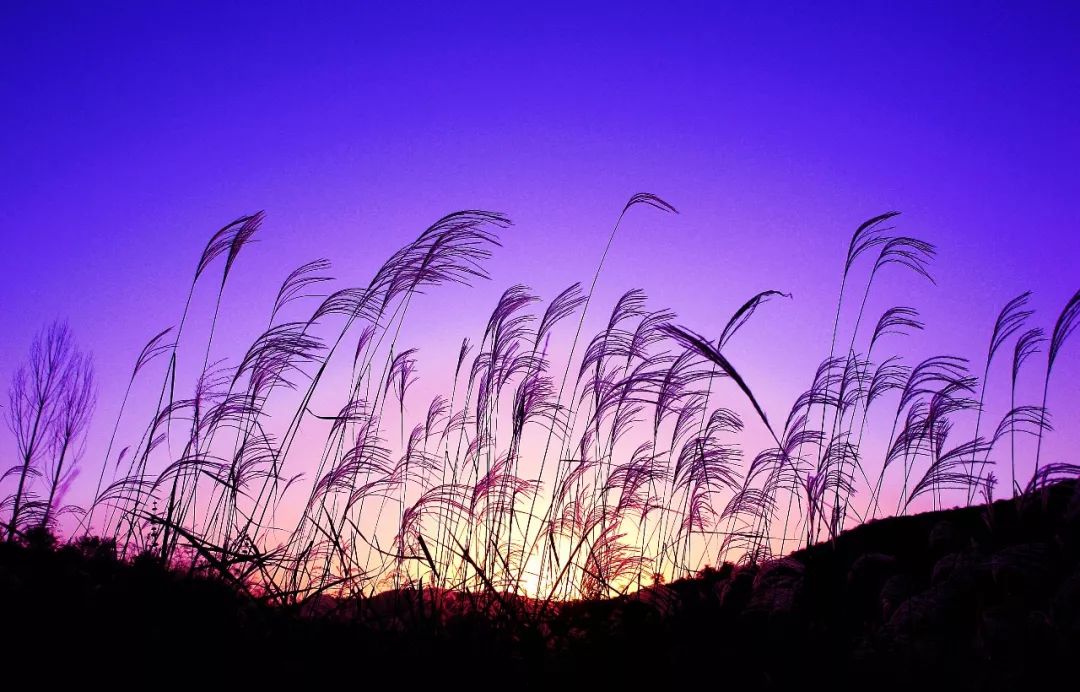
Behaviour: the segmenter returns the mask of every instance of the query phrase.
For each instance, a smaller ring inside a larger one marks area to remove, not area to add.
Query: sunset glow
[[[941,8],[932,22],[895,8],[820,9],[804,32],[793,12],[740,14],[697,4],[658,24],[649,12],[433,11],[421,21],[350,5],[296,19],[295,10],[267,8],[254,24],[239,10],[126,7],[107,17],[86,7],[21,4],[3,10],[3,254],[0,371],[10,389],[41,331],[58,318],[96,374],[96,416],[70,434],[71,456],[26,452],[17,424],[0,441],[28,459],[3,481],[4,523],[17,529],[26,511],[63,534],[112,536],[126,557],[151,552],[171,564],[216,560],[286,601],[304,594],[365,595],[416,587],[511,593],[548,601],[609,598],[700,573],[707,566],[766,562],[878,518],[1006,498],[1070,474],[1080,436],[1080,349],[1068,339],[1077,318],[1078,70],[1075,9],[1033,15],[1018,7]]]

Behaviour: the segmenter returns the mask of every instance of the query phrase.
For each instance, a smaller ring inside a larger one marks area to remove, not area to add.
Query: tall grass
[[[391,588],[451,589],[503,599],[512,593],[540,600],[607,597],[689,574],[725,560],[760,562],[795,545],[820,541],[881,513],[913,511],[924,496],[932,506],[991,497],[1000,442],[1007,440],[1010,479],[1018,489],[1016,432],[1037,435],[1031,488],[1072,467],[1039,464],[1052,371],[1080,315],[1080,293],[1070,301],[1053,327],[1040,404],[1018,404],[1017,379],[1042,340],[1039,329],[1021,330],[1033,315],[1026,292],[1006,305],[993,328],[981,379],[970,374],[967,360],[947,353],[912,363],[885,348],[925,327],[914,307],[894,306],[871,321],[869,296],[885,271],[928,280],[934,246],[894,231],[895,211],[875,217],[856,228],[844,259],[829,350],[808,387],[785,412],[768,411],[754,390],[767,374],[743,371],[733,338],[779,290],[764,291],[745,301],[713,338],[679,324],[673,311],[650,307],[643,290],[630,290],[618,300],[598,333],[585,335],[586,316],[622,223],[675,209],[653,194],[633,196],[617,217],[587,291],[575,283],[546,302],[522,284],[505,290],[476,340],[457,345],[446,391],[427,402],[415,401],[424,352],[400,341],[413,302],[442,285],[478,281],[510,220],[492,211],[464,211],[441,218],[386,260],[365,285],[335,287],[327,260],[308,262],[287,275],[269,306],[265,329],[232,362],[214,337],[228,280],[263,221],[262,213],[242,217],[214,234],[200,256],[175,328],[158,332],[138,354],[98,476],[96,497],[78,530],[105,532],[130,554],[151,553],[169,562],[213,569],[278,601],[293,602],[320,594],[369,595]],[[983,436],[991,362],[1011,342],[1013,349],[1009,410],[990,437]],[[34,435],[21,434],[16,493],[3,504],[9,538],[25,525],[26,484],[34,482]],[[195,293],[221,263],[208,335],[203,343],[188,342]],[[142,435],[114,455],[117,433],[131,416],[144,422]],[[158,401],[151,410],[127,411],[135,387],[152,389]],[[180,365],[199,373],[185,395]],[[564,358],[554,363],[552,343],[567,340]],[[764,449],[747,449],[747,438],[771,440]],[[20,434],[34,414],[16,415]],[[971,435],[957,432],[974,416]]]

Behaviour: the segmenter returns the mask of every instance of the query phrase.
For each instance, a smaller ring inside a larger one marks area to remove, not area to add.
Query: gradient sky
[[[761,289],[793,291],[794,301],[769,305],[740,337],[731,354],[775,416],[781,417],[826,352],[841,264],[848,237],[858,222],[889,209],[901,210],[901,229],[938,244],[937,287],[907,277],[889,278],[875,309],[899,303],[918,306],[929,330],[909,343],[908,353],[951,352],[981,359],[994,317],[1004,301],[1029,288],[1046,327],[1080,284],[1080,5],[1073,3],[897,3],[748,10],[718,3],[550,7],[508,11],[504,4],[436,9],[411,5],[408,13],[356,3],[320,7],[266,3],[50,3],[6,1],[0,9],[0,335],[0,382],[5,386],[40,325],[63,316],[96,357],[101,395],[87,463],[103,448],[132,360],[147,336],[176,321],[197,256],[210,233],[241,214],[267,210],[261,241],[242,255],[225,300],[220,342],[236,351],[257,333],[281,277],[299,262],[325,255],[344,283],[365,282],[387,255],[444,213],[466,207],[505,211],[515,222],[491,267],[494,280],[471,289],[451,288],[426,298],[415,315],[409,344],[421,347],[421,372],[443,372],[450,357],[438,346],[478,334],[499,292],[518,281],[549,297],[575,280],[588,281],[618,210],[635,191],[656,192],[681,210],[679,217],[644,212],[631,218],[614,246],[593,305],[599,319],[621,291],[638,286],[696,330],[715,337],[733,309]],[[1049,449],[1064,460],[1080,413],[1080,342],[1065,354],[1050,401],[1061,429]]]

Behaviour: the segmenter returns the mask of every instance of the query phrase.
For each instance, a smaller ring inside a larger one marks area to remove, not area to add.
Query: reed
[[[652,307],[642,289],[624,292],[594,336],[584,330],[593,295],[621,227],[645,209],[673,213],[675,208],[655,195],[639,194],[626,203],[610,232],[587,291],[576,283],[545,302],[522,284],[504,291],[477,338],[462,340],[444,393],[418,404],[415,386],[423,372],[424,350],[399,342],[413,303],[442,286],[487,279],[486,265],[511,221],[492,211],[463,211],[441,218],[388,258],[365,284],[338,287],[326,259],[302,264],[287,275],[270,303],[265,328],[238,354],[213,339],[229,278],[264,223],[262,213],[245,216],[215,232],[201,254],[175,329],[160,330],[138,353],[99,469],[94,500],[75,531],[111,536],[127,557],[148,553],[169,564],[217,572],[272,601],[295,603],[323,595],[370,596],[387,589],[453,590],[509,608],[522,596],[541,609],[555,600],[610,597],[692,574],[720,561],[763,562],[797,545],[828,539],[892,506],[895,514],[992,497],[998,449],[1008,440],[1008,475],[1019,491],[1017,433],[1036,436],[1031,489],[1075,470],[1069,463],[1042,464],[1042,439],[1052,428],[1047,407],[1053,368],[1080,319],[1080,292],[1069,301],[1051,330],[1040,404],[1018,402],[1020,371],[1043,343],[1026,292],[1008,303],[995,322],[980,377],[957,355],[937,355],[912,364],[890,347],[927,330],[915,307],[895,306],[869,322],[867,302],[879,276],[893,267],[916,279],[931,279],[932,244],[894,232],[895,211],[858,225],[845,254],[830,344],[807,389],[783,412],[768,411],[754,388],[768,374],[736,368],[746,352],[735,337],[768,301],[792,296],[774,288],[742,302],[710,337],[678,323],[674,311]],[[17,461],[3,477],[14,487],[0,506],[7,541],[32,525],[55,525],[62,497],[93,407],[92,367],[63,328],[52,328],[34,343],[27,366],[12,379],[8,418],[18,446]],[[983,436],[993,358],[1012,347],[1009,410],[990,436]],[[198,316],[193,296],[220,263],[212,313]],[[145,422],[140,436],[113,455],[119,432],[132,417]],[[183,326],[198,318],[210,323],[204,343],[188,343]],[[145,389],[158,396],[151,410],[129,411],[130,396]],[[202,365],[189,388],[179,380],[179,360]],[[748,447],[750,432],[771,440],[763,449]],[[553,343],[568,342],[563,360],[553,363]]]

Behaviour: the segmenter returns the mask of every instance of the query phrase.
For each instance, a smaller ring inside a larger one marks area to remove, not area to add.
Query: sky
[[[343,284],[364,283],[387,256],[445,213],[469,207],[504,212],[515,222],[489,267],[493,280],[425,295],[405,337],[420,349],[422,372],[446,372],[462,336],[478,336],[499,293],[519,281],[548,298],[574,281],[589,282],[615,218],[630,195],[647,190],[679,208],[678,216],[639,210],[620,229],[595,294],[590,324],[602,319],[621,292],[638,287],[694,330],[716,337],[733,310],[757,291],[779,288],[795,297],[768,305],[730,348],[772,416],[782,417],[826,351],[847,238],[860,222],[883,211],[900,210],[899,229],[936,244],[935,285],[891,272],[871,307],[906,304],[918,307],[928,328],[904,347],[909,354],[957,353],[981,364],[994,318],[1005,301],[1030,288],[1038,324],[1047,327],[1080,285],[1080,127],[1080,6],[1074,3],[825,3],[747,7],[745,3],[571,4],[511,9],[505,4],[395,7],[345,3],[53,3],[7,1],[0,9],[0,338],[0,384],[6,386],[40,326],[63,317],[96,361],[100,394],[86,455],[88,469],[103,452],[132,361],[148,336],[177,321],[199,253],[211,232],[242,214],[266,210],[260,242],[245,250],[230,281],[215,342],[233,358],[259,332],[280,279],[299,262],[326,256]],[[1059,431],[1047,446],[1056,459],[1073,461],[1080,404],[1080,342],[1064,354],[1050,398]]]

